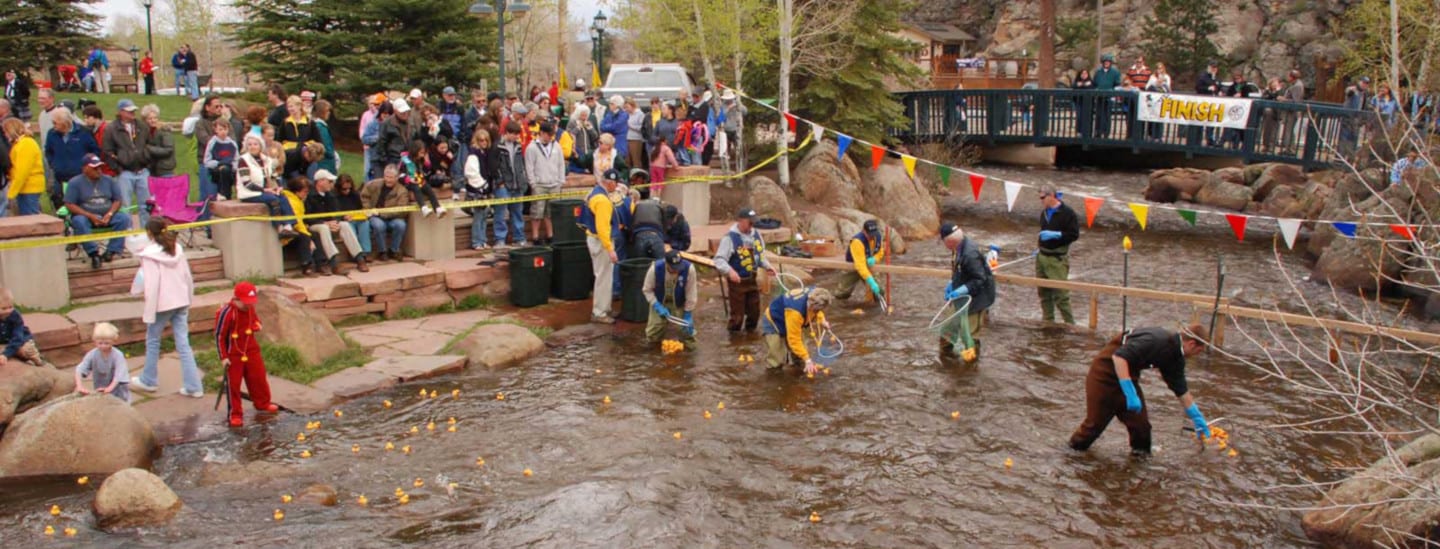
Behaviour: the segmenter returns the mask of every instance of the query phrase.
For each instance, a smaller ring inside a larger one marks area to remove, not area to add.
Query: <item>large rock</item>
[[[0,440],[0,477],[26,476],[52,474],[65,475],[115,472],[124,469],[149,465],[155,446],[155,438],[149,423],[129,404],[108,395],[93,394],[88,396],[72,393],[18,415]]]
[[[1433,487],[1440,479],[1440,436],[1428,434],[1402,447],[1392,456],[1381,458],[1364,471],[1335,486],[1315,506],[1320,509],[1303,515],[1302,525],[1308,538],[1328,547],[1366,548],[1395,546],[1396,537],[1414,536],[1413,542],[1398,546],[1428,546],[1440,539],[1440,532],[1435,525],[1440,522],[1440,505],[1434,504]]]
[[[841,236],[837,240],[841,246],[848,246],[849,239],[860,232],[864,222],[869,219],[877,219],[877,216],[858,210],[837,208],[832,210]],[[894,254],[904,254],[907,250],[905,238],[898,230],[889,232],[891,241],[889,246]],[[883,219],[878,219],[882,232],[889,228],[889,224]]]
[[[884,221],[903,237],[910,238],[927,238],[937,235],[940,223],[938,206],[924,184],[908,175],[904,167],[898,162],[885,162],[876,170],[867,171],[862,177],[861,189],[866,209]]]
[[[1220,208],[1224,208],[1238,211],[1243,210],[1251,203],[1255,191],[1249,187],[1222,179],[1213,175],[1210,179],[1199,191],[1195,197],[1197,203]]]
[[[515,363],[540,353],[545,349],[544,342],[525,327],[507,323],[498,323],[479,326],[457,345],[457,349],[465,354],[473,365],[482,365],[488,367],[501,367]]]
[[[836,220],[827,214],[820,212],[805,212],[798,215],[799,229],[806,239],[823,238],[838,242],[841,237]]]
[[[861,206],[860,174],[854,163],[848,157],[837,159],[838,147],[830,141],[823,141],[815,146],[802,160],[792,175],[792,181],[807,201],[817,205],[855,209]]]
[[[182,501],[160,478],[146,470],[135,468],[130,468],[119,471],[105,480],[97,492],[93,508],[101,528],[128,528],[159,525],[168,522],[182,507]]]
[[[1264,202],[1272,192],[1281,187],[1298,187],[1307,184],[1307,179],[1303,171],[1298,167],[1286,164],[1270,164],[1261,174],[1251,186],[1255,191],[1253,199],[1258,202]]]
[[[761,218],[773,218],[781,221],[782,226],[793,229],[797,227],[795,217],[784,191],[780,186],[768,177],[759,176],[749,179],[751,206]]]
[[[1354,219],[1354,209],[1357,204],[1375,195],[1365,178],[1352,173],[1342,175],[1335,179],[1334,185],[1326,199],[1319,215],[1320,219],[1344,221]],[[1321,255],[1337,237],[1343,238],[1330,224],[1320,224],[1309,242],[1308,251],[1315,256]]]
[[[73,392],[74,383],[72,374],[60,371],[48,364],[42,367],[35,367],[17,360],[12,360],[0,367],[0,433],[4,432],[6,426],[13,420],[16,415],[46,402]]]
[[[1265,215],[1283,218],[1304,219],[1314,219],[1319,215],[1330,192],[1328,187],[1313,182],[1298,186],[1278,186],[1268,195],[1260,205],[1259,212]]]
[[[274,288],[261,288],[256,308],[263,325],[260,335],[263,341],[293,347],[308,365],[317,365],[346,349],[346,344],[327,316],[320,312],[303,307],[291,299],[283,292]]]
[[[1209,173],[1203,170],[1190,168],[1175,168],[1153,171],[1150,175],[1148,185],[1144,192],[1144,196],[1147,201],[1162,203],[1171,203],[1182,200],[1190,202],[1199,191],[1209,180]]]
[[[307,504],[325,506],[329,507],[334,506],[338,503],[338,496],[337,491],[333,486],[326,484],[313,484],[303,489],[294,497],[294,501]]]
[[[1404,266],[1401,260],[1411,256],[1410,242],[1396,239],[1386,226],[1363,224],[1357,228],[1355,238],[1331,238],[1316,262],[1315,270],[1319,277],[1338,287],[1377,290],[1389,286],[1389,282],[1399,276]],[[1353,212],[1338,212],[1332,219],[1342,221],[1357,221],[1361,219],[1383,222],[1394,219],[1392,212],[1406,212],[1413,195],[1404,186],[1396,186],[1356,204]],[[1326,230],[1335,231],[1327,223]]]

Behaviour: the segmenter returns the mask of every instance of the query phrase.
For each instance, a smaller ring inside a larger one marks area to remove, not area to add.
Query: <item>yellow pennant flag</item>
[[[902,162],[909,177],[914,178],[915,176],[915,169],[917,160],[916,157],[908,155],[901,155]]]
[[[603,86],[603,83],[601,79],[600,73],[598,69],[598,65],[592,65],[592,78],[593,88],[597,89]]]
[[[1133,203],[1128,203],[1129,207],[1142,228],[1142,231],[1146,229],[1149,206],[1145,204]]]

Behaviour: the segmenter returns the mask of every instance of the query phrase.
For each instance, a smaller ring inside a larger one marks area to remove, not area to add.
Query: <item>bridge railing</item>
[[[1383,131],[1383,124],[1375,113],[1322,104],[1254,100],[1245,129],[1215,128],[1139,121],[1137,113],[1138,92],[1081,90],[985,90],[916,91],[899,94],[909,121],[907,126],[892,129],[892,135],[905,141],[918,142],[961,140],[991,144],[1016,143],[1177,152],[1202,156],[1236,156],[1251,162],[1279,161],[1317,167],[1340,163],[1344,157],[1362,149],[1369,136]]]

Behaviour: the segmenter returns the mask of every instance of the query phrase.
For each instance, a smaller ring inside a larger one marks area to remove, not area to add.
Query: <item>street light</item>
[[[137,78],[139,77],[139,67],[138,58],[139,48],[133,44],[128,50],[132,58],[132,66],[134,73]]]
[[[468,12],[473,16],[486,17],[494,15],[498,17],[499,62],[498,64],[500,92],[502,96],[506,94],[505,73],[505,59],[506,55],[505,38],[505,15],[507,11],[514,13],[517,18],[530,10],[530,6],[523,2],[517,1],[512,3],[508,0],[480,0],[470,5]]]
[[[147,43],[147,51],[154,52],[153,41],[153,37],[151,25],[151,11],[154,0],[142,0],[142,4],[146,10]]]
[[[602,74],[605,74],[603,63],[603,44],[608,19],[603,13],[603,11],[599,11],[593,19],[593,23],[591,28],[596,60],[595,61],[597,71]]]

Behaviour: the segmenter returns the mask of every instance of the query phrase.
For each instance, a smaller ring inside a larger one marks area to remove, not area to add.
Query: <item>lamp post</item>
[[[139,48],[133,44],[128,50],[132,58],[132,70],[134,74],[138,79],[140,75],[139,72],[139,67],[138,58]]]
[[[592,30],[592,37],[595,43],[594,47],[595,51],[597,71],[603,75],[606,74],[603,63],[603,50],[605,33],[608,19],[603,13],[603,11],[599,11],[593,19]]]
[[[154,52],[153,41],[153,37],[151,23],[151,12],[154,0],[142,0],[142,4],[146,11],[147,46],[147,51]]]
[[[485,17],[496,14],[498,22],[499,60],[498,64],[500,92],[502,96],[506,94],[505,71],[506,52],[505,39],[505,15],[507,11],[514,13],[517,18],[530,10],[530,5],[517,1],[513,3],[508,0],[481,0],[472,4],[468,10],[471,15]]]

